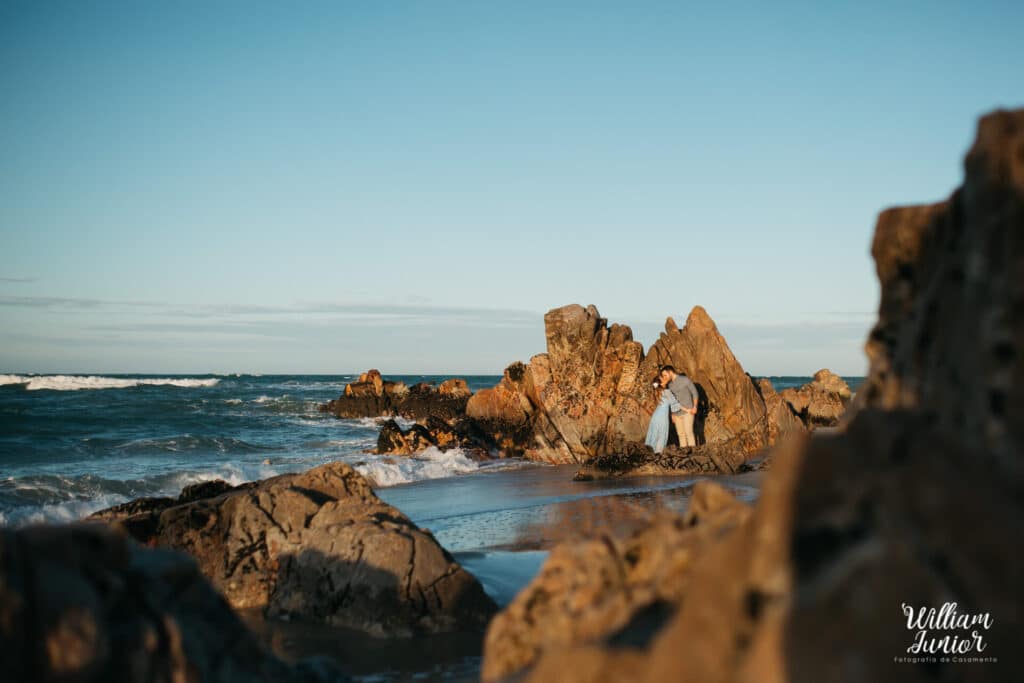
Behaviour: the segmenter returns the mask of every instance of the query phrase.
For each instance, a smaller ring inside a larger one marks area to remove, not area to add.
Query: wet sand
[[[469,475],[421,482],[379,490],[377,495],[410,516],[417,524],[432,531],[440,543],[480,580],[488,594],[503,607],[532,579],[555,543],[600,533],[627,534],[660,507],[684,512],[696,482],[705,477],[644,477],[572,482],[575,466],[530,466],[514,469],[497,469]],[[370,683],[417,681],[478,681],[482,644],[481,633],[453,634],[405,639],[376,639],[357,632],[315,624],[268,622],[257,613],[249,612],[242,616],[280,656],[290,659],[319,655],[335,659],[355,680]],[[748,503],[758,496],[762,473],[755,472],[711,478]]]

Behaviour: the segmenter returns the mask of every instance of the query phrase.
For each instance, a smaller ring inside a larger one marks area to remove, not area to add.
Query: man
[[[690,447],[697,446],[693,430],[694,420],[697,412],[698,394],[695,384],[684,374],[678,373],[672,365],[662,365],[659,371],[659,377],[662,386],[667,387],[676,398],[680,406],[678,411],[674,410],[671,414],[672,421],[676,428],[681,447]]]

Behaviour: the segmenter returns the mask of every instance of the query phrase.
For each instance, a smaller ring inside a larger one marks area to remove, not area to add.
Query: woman
[[[662,388],[660,381],[656,380],[654,384],[656,390],[661,389],[659,403],[651,417],[645,443],[653,449],[655,453],[661,453],[668,441],[670,425],[670,412],[681,408],[673,393],[666,388]]]

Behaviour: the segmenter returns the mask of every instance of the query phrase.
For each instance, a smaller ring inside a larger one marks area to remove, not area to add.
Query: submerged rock
[[[671,681],[1016,680],[1013,661],[1024,622],[1019,596],[1024,560],[1011,542],[1024,522],[1024,372],[1024,168],[1024,110],[984,116],[966,163],[965,183],[947,203],[884,212],[880,217],[873,248],[882,288],[879,320],[866,345],[872,367],[844,431],[790,439],[777,448],[753,514],[685,559],[691,565],[686,586],[647,640],[622,644],[609,637],[566,638],[562,647],[531,649],[532,656],[485,661],[484,670],[500,677],[536,657],[535,662],[517,681]],[[988,617],[973,629],[928,628],[923,637],[967,641],[966,650],[913,651],[920,634],[908,625],[905,610],[939,609],[952,604],[958,613]],[[602,602],[629,599],[613,572],[605,585]],[[561,631],[577,634],[588,608],[569,611]],[[561,594],[576,596],[571,585],[546,602],[568,602]],[[900,663],[915,654],[935,659],[925,663]],[[671,552],[666,563],[685,555]]]
[[[455,448],[465,447],[486,455],[486,446],[474,439],[472,435],[462,431],[458,423],[452,424],[433,416],[426,419],[424,424],[413,424],[407,429],[402,429],[395,420],[389,420],[381,427],[376,450],[377,454],[411,455],[432,447],[445,451]]]
[[[297,617],[359,629],[377,635],[402,635],[482,628],[497,608],[474,577],[461,568],[427,531],[421,530],[399,511],[379,500],[361,475],[344,463],[330,463],[299,474],[282,475],[212,497],[136,514],[104,511],[96,517],[123,526],[142,543],[186,551],[196,559],[202,571],[235,608],[262,607],[270,617]]]
[[[311,661],[288,666],[266,651],[199,571],[194,560],[181,553],[140,548],[121,535],[94,523],[53,527],[37,527],[18,530],[0,529],[0,650],[3,654],[3,680],[12,682],[53,681],[148,683],[152,681],[201,681],[231,683],[278,681],[285,683],[339,682],[349,680],[324,661]]]

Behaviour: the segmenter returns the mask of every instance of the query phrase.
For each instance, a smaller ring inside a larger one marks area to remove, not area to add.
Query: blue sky
[[[978,116],[992,108],[1024,105],[1024,2],[801,3],[497,3],[7,2],[0,5],[0,291],[0,372],[351,372],[373,366],[388,372],[492,373],[544,349],[542,313],[561,304],[595,304],[611,321],[629,324],[645,346],[654,340],[670,314],[680,325],[696,303],[707,307],[748,371],[757,374],[808,374],[825,365],[846,374],[864,373],[862,346],[877,307],[878,291],[869,251],[875,216],[885,206],[941,200],[956,186]]]

